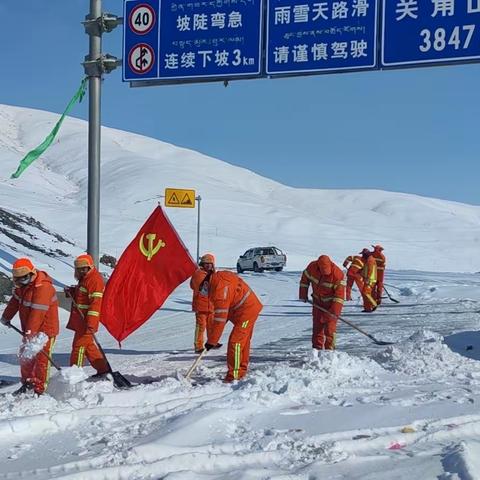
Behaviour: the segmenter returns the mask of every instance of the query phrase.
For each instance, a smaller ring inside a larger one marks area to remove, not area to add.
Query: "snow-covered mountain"
[[[193,188],[202,196],[201,251],[214,251],[221,265],[234,266],[239,254],[251,247],[272,244],[286,251],[288,258],[287,268],[297,270],[322,253],[328,253],[340,263],[346,256],[374,243],[381,243],[385,248],[390,267],[397,269],[415,269],[435,271],[480,271],[480,258],[477,254],[480,238],[480,207],[406,194],[372,190],[320,190],[292,188],[216,159],[146,137],[113,129],[103,128],[102,148],[101,251],[118,257],[164,193],[165,187]],[[67,119],[54,145],[16,181],[8,179],[24,154],[42,141],[59,117],[52,113],[0,105],[0,153],[3,165],[0,187],[0,207],[11,214],[32,217],[54,236],[34,235],[46,248],[53,250],[59,235],[76,245],[62,244],[68,256],[84,250],[86,241],[87,167],[87,123],[77,119]],[[168,209],[168,214],[192,253],[196,251],[196,211],[188,209]],[[30,254],[41,265],[63,270],[64,264],[20,244],[0,229],[0,246],[5,260],[10,255]]]

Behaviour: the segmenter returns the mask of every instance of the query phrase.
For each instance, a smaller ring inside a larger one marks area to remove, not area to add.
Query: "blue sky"
[[[406,192],[476,204],[480,204],[478,181],[479,176],[480,114],[479,64],[390,71],[337,74],[269,80],[265,79],[231,82],[227,89],[220,83],[131,89],[122,79],[120,69],[106,77],[103,86],[102,120],[104,125],[139,133],[210,155],[289,185],[310,188],[371,188]],[[76,89],[83,75],[82,60],[88,49],[88,39],[80,23],[88,11],[88,0],[3,0],[0,4],[0,46],[1,52],[0,103],[61,112]],[[121,57],[122,37],[120,28],[104,37],[104,51]],[[104,11],[122,14],[122,0],[104,0]],[[73,116],[87,118],[86,103],[74,109]]]

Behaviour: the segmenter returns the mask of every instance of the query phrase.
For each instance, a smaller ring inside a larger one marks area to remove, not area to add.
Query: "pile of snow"
[[[478,367],[477,363],[452,351],[444,341],[443,335],[423,329],[416,332],[405,341],[389,346],[374,356],[375,360],[387,370],[408,375],[427,375],[431,380],[447,381],[449,377],[455,377],[459,375],[464,378],[468,371],[474,372]]]
[[[19,358],[26,360],[31,360],[44,348],[48,341],[48,336],[42,332],[37,333],[39,334],[34,335],[20,345],[19,352]]]
[[[299,367],[282,364],[271,366],[257,372],[245,382],[244,390],[250,401],[254,401],[264,404],[275,404],[280,398],[282,402],[287,398],[292,401],[303,404],[327,403],[333,405],[341,405],[346,403],[345,399],[353,393],[363,393],[365,388],[370,389],[380,385],[379,375],[383,374],[383,369],[374,361],[368,358],[354,357],[344,352],[338,351],[321,351],[318,359],[309,359],[305,361],[300,361]]]

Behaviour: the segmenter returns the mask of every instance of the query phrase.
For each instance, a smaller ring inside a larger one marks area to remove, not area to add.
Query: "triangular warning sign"
[[[179,200],[175,192],[171,195],[171,196],[169,200],[168,201],[169,204],[173,204],[177,205],[180,204]]]
[[[182,200],[182,205],[192,205],[192,201],[189,195],[187,194],[185,194],[184,198]]]

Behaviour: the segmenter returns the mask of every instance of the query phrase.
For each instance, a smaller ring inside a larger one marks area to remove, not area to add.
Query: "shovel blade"
[[[119,372],[118,371],[114,372],[112,370],[111,374],[113,379],[113,383],[116,388],[123,389],[127,389],[132,388],[133,385],[132,385],[130,381]]]

